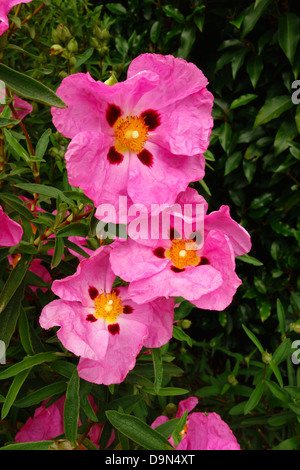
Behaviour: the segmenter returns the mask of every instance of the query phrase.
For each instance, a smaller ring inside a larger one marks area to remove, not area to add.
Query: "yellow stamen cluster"
[[[144,149],[144,145],[148,138],[148,126],[146,125],[143,117],[135,116],[129,116],[125,118],[118,118],[113,127],[115,132],[115,149],[120,153],[127,151],[132,151],[138,154]]]
[[[172,243],[171,247],[165,251],[165,257],[171,259],[173,266],[179,269],[183,269],[188,266],[196,266],[200,263],[200,258],[197,254],[197,250],[198,248],[196,243],[192,240],[186,240],[174,239]]]
[[[94,316],[97,318],[103,318],[109,323],[116,323],[117,318],[119,314],[123,313],[123,306],[121,302],[121,297],[118,297],[116,293],[112,291],[112,293],[105,294],[103,293],[94,299],[95,305],[95,309]]]

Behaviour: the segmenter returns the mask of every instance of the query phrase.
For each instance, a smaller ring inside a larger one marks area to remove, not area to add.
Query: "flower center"
[[[113,126],[115,134],[115,148],[117,152],[122,153],[126,151],[132,151],[138,154],[144,149],[144,145],[148,138],[148,127],[145,122],[145,119],[141,116],[129,116],[125,118],[119,117]]]
[[[185,425],[181,432],[180,431],[180,435],[182,436],[182,439],[186,437],[187,433],[188,426],[186,423]]]
[[[98,319],[103,318],[109,323],[116,323],[117,318],[119,314],[123,313],[123,306],[121,302],[121,298],[115,292],[110,293],[106,294],[103,293],[99,295],[94,299],[95,305],[95,309],[94,316]]]
[[[187,266],[196,266],[200,263],[200,258],[197,254],[198,245],[192,240],[186,240],[174,239],[170,248],[165,251],[165,257],[170,258],[174,267],[179,269],[183,269]]]

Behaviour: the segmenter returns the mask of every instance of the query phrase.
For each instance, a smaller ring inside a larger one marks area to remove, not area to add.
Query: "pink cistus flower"
[[[174,225],[170,226],[169,237],[164,238],[141,240],[134,240],[130,238],[115,245],[111,251],[110,260],[112,268],[116,275],[129,283],[129,294],[134,301],[138,303],[148,302],[158,297],[163,296],[167,298],[179,296],[183,297],[199,308],[213,310],[223,310],[230,304],[235,293],[241,282],[235,272],[235,257],[247,253],[251,248],[250,236],[246,230],[231,218],[228,206],[223,206],[217,211],[207,214],[207,205],[204,199],[193,188],[188,188],[185,192],[180,193],[176,201],[176,207],[183,207],[182,214],[184,214],[184,205],[198,203],[204,207],[203,224],[204,230],[202,243],[196,243],[194,237],[193,224],[191,224],[191,235],[181,238],[175,235],[175,227],[179,227],[178,221],[182,221],[181,217],[174,215],[173,220]],[[149,227],[153,221],[149,220]]]
[[[42,405],[36,409],[33,418],[29,417],[15,437],[15,442],[19,443],[43,441],[44,440],[51,440],[59,437],[64,434],[64,420],[63,416],[64,412],[64,407],[66,396],[64,395],[49,406],[48,403],[49,399],[43,401]],[[98,442],[102,431],[103,425],[100,423],[95,423],[90,429],[87,436],[94,444],[98,446]],[[88,398],[95,413],[97,413],[97,407],[92,396],[90,394]],[[114,432],[110,439],[110,444],[114,438]],[[79,420],[78,424],[81,425],[81,421]]]
[[[31,104],[22,99],[15,95],[13,95],[12,101],[16,114],[17,115],[12,115],[12,118],[21,120],[25,117],[30,113],[32,112],[33,108]],[[0,90],[0,104],[5,102],[5,100],[7,100],[4,90]],[[5,106],[0,106],[0,114],[3,110]]]
[[[213,122],[211,114],[213,97],[206,87],[208,82],[202,72],[193,64],[169,55],[165,56],[147,53],[139,56],[132,61],[128,69],[127,80],[111,86],[95,80],[87,73],[81,73],[70,75],[63,80],[57,92],[67,105],[65,109],[52,108],[53,122],[59,132],[71,139],[65,156],[69,181],[71,185],[80,187],[94,202],[96,206],[107,202],[117,208],[119,196],[127,196],[135,203],[173,203],[178,193],[186,188],[190,182],[203,178],[205,162],[203,154],[207,149]]]
[[[19,224],[13,220],[4,212],[2,207],[0,205],[0,247],[8,247],[18,245],[21,240],[23,234],[23,230],[20,224]]]
[[[13,7],[21,3],[28,3],[32,1],[33,0],[1,0],[0,3],[0,35],[2,35],[9,27],[8,14]]]
[[[200,412],[189,413],[195,408],[198,403],[198,399],[194,396],[180,402],[178,408],[175,418],[181,418],[186,410],[188,413],[186,424],[181,432],[181,442],[176,446],[176,450],[241,450],[236,438],[227,424],[221,418],[217,413],[213,412],[206,413]],[[168,417],[161,415],[152,423],[151,427],[155,428],[168,420]],[[174,446],[174,442],[171,436],[168,441]]]
[[[148,348],[159,347],[168,342],[172,336],[174,312],[174,303],[173,299],[168,300],[164,298],[140,305],[134,303],[128,294],[128,287],[123,286],[112,288],[116,277],[111,269],[109,259],[110,246],[101,247],[88,259],[81,261],[75,274],[64,279],[54,281],[52,288],[53,292],[61,298],[51,302],[43,308],[40,318],[41,327],[47,329],[56,326],[60,327],[56,334],[64,347],[79,357],[78,371],[81,378],[91,382],[106,385],[122,382],[128,373],[135,365],[137,356],[143,346]]]

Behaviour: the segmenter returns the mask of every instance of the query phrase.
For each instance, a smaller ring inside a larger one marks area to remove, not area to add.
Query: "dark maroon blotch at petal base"
[[[120,108],[116,105],[112,104],[109,104],[107,109],[106,112],[106,117],[108,124],[112,127],[120,116],[121,116],[122,113]]]
[[[133,312],[133,308],[131,306],[127,305],[126,304],[123,308],[123,313],[126,314],[131,314]]]
[[[98,319],[91,314],[89,314],[88,316],[87,314],[86,320],[92,322],[98,321],[96,320]]]
[[[119,296],[120,292],[121,291],[117,288],[113,288],[112,291],[113,294],[114,292],[116,296]]]
[[[171,270],[176,273],[182,272],[186,269],[183,268],[183,269],[178,268],[174,266],[171,266]]]
[[[159,258],[163,258],[161,259],[165,258],[165,249],[163,247],[159,247],[153,250],[154,255],[158,257]]]
[[[142,164],[143,163],[145,166],[150,167],[151,167],[153,163],[153,159],[152,155],[148,150],[144,149],[138,154],[137,155],[138,157]]]
[[[97,297],[99,296],[99,292],[98,292],[97,288],[96,288],[92,286],[90,286],[89,289],[89,295],[92,300],[93,300]]]
[[[205,257],[201,257],[200,261],[197,266],[206,265],[210,264],[209,260]]]
[[[108,152],[107,158],[111,164],[120,164],[123,160],[123,155],[118,152],[117,151],[114,147],[111,147]]]
[[[116,324],[109,324],[108,326],[108,330],[112,335],[119,334],[120,330],[120,327],[118,323],[114,323]]]
[[[151,131],[157,128],[160,124],[160,117],[158,113],[154,110],[150,109],[145,111],[140,115],[143,117],[144,121],[147,126],[149,131]]]

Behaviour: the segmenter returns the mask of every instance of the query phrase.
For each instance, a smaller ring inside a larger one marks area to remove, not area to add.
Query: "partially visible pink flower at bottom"
[[[8,247],[18,245],[21,240],[23,234],[23,230],[20,224],[11,219],[3,210],[0,205],[0,247]]]
[[[66,396],[64,395],[54,403],[48,407],[46,405],[49,400],[45,400],[40,407],[37,408],[34,414],[33,418],[29,418],[19,432],[15,435],[15,441],[19,443],[30,442],[35,442],[45,440],[52,440],[64,434],[64,424],[63,415]],[[87,436],[95,445],[97,445],[102,431],[103,425],[99,423],[97,423],[91,427]],[[89,400],[95,412],[97,412],[97,407],[91,395],[89,396]],[[108,446],[114,439],[114,433],[112,433]],[[79,426],[81,423],[79,419]]]
[[[178,446],[177,445],[176,450],[241,450],[236,438],[229,427],[221,418],[217,413],[213,412],[208,413],[198,412],[189,413],[194,409],[198,402],[197,397],[191,397],[180,402],[175,418],[180,418],[187,409],[188,415],[185,427],[181,433],[182,439]],[[152,423],[151,427],[155,428],[169,419],[165,416],[160,416]],[[173,446],[174,444],[172,437],[168,440]]]

